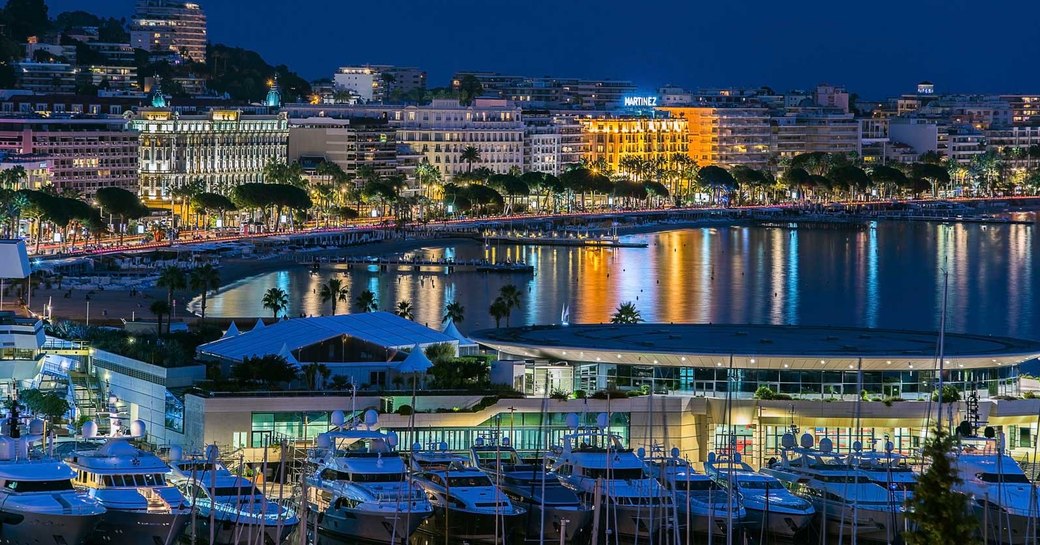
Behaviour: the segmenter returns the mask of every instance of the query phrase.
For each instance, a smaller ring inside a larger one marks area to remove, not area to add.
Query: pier
[[[319,270],[321,264],[345,264],[350,271],[356,266],[374,266],[383,272],[417,272],[430,269],[439,269],[444,273],[463,272],[502,273],[510,274],[534,272],[534,266],[521,262],[492,262],[485,260],[469,260],[461,261],[442,259],[391,257],[369,257],[340,256],[316,258],[310,261],[298,260],[298,262]]]

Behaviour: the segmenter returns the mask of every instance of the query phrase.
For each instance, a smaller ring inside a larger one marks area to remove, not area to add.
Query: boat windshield
[[[646,478],[643,469],[639,468],[608,469],[604,468],[582,468],[582,475],[591,478],[600,478],[622,480],[633,480]]]
[[[488,487],[493,486],[492,483],[488,477],[483,475],[473,475],[475,476],[455,477],[451,477],[447,479],[449,487]]]
[[[738,488],[750,490],[761,490],[778,489],[784,487],[778,482],[773,482],[766,480],[742,480],[738,482]]]
[[[343,455],[352,455],[367,454],[386,453],[390,452],[388,445],[383,439],[369,438],[336,438],[336,453]]]
[[[62,480],[48,480],[40,481],[18,480],[9,480],[5,482],[4,487],[9,490],[19,493],[44,492],[56,492],[69,490],[73,489],[71,481],[67,479]]]
[[[817,479],[823,482],[836,483],[869,483],[871,482],[869,478],[863,475],[843,474],[821,474],[816,476]]]
[[[252,485],[247,485],[243,486],[215,487],[213,497],[240,497],[259,496],[260,494],[258,490]]]
[[[981,481],[991,483],[1004,483],[1029,484],[1028,478],[1023,474],[1005,474],[984,472],[977,474],[977,478]]]
[[[140,487],[165,486],[165,477],[161,474],[137,474],[135,475],[103,475],[103,482],[106,487]]]

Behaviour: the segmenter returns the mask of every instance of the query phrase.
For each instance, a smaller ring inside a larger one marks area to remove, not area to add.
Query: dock
[[[450,273],[467,271],[471,272],[490,273],[522,274],[534,272],[534,266],[523,262],[493,262],[486,260],[457,260],[397,257],[368,257],[341,256],[337,257],[324,257],[314,261],[301,261],[301,264],[311,267],[312,271],[320,270],[320,264],[345,264],[350,271],[356,266],[369,267],[376,267],[383,272],[417,272],[434,269],[438,272]]]
[[[480,238],[487,244],[495,244],[499,243],[544,246],[580,247],[591,248],[647,248],[649,243],[641,242],[625,242],[615,238],[587,237],[589,238],[571,237],[535,236],[526,237],[522,236],[481,236]]]

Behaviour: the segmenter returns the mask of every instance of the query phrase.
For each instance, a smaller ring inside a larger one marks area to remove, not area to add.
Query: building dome
[[[168,101],[166,96],[162,92],[162,80],[160,76],[155,75],[150,97],[150,103],[153,108],[168,108]]]

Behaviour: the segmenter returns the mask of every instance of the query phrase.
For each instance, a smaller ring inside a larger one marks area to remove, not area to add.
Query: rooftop
[[[933,332],[843,327],[764,325],[680,324],[592,325],[542,326],[475,331],[470,337],[479,343],[516,356],[573,361],[700,367],[731,365],[741,368],[786,368],[824,370],[859,368],[873,370],[932,369],[936,360],[938,334]],[[1040,356],[1040,342],[1002,337],[949,333],[945,335],[944,358],[950,367],[992,367],[1023,362]]]
[[[422,346],[441,343],[457,343],[456,339],[412,321],[400,317],[390,312],[372,312],[318,317],[300,318],[279,321],[266,326],[259,330],[251,330],[198,346],[198,354],[237,361],[246,357],[279,354],[284,346],[293,351],[345,335],[363,340],[385,348],[410,349],[417,343]],[[242,328],[251,327],[246,324]]]

